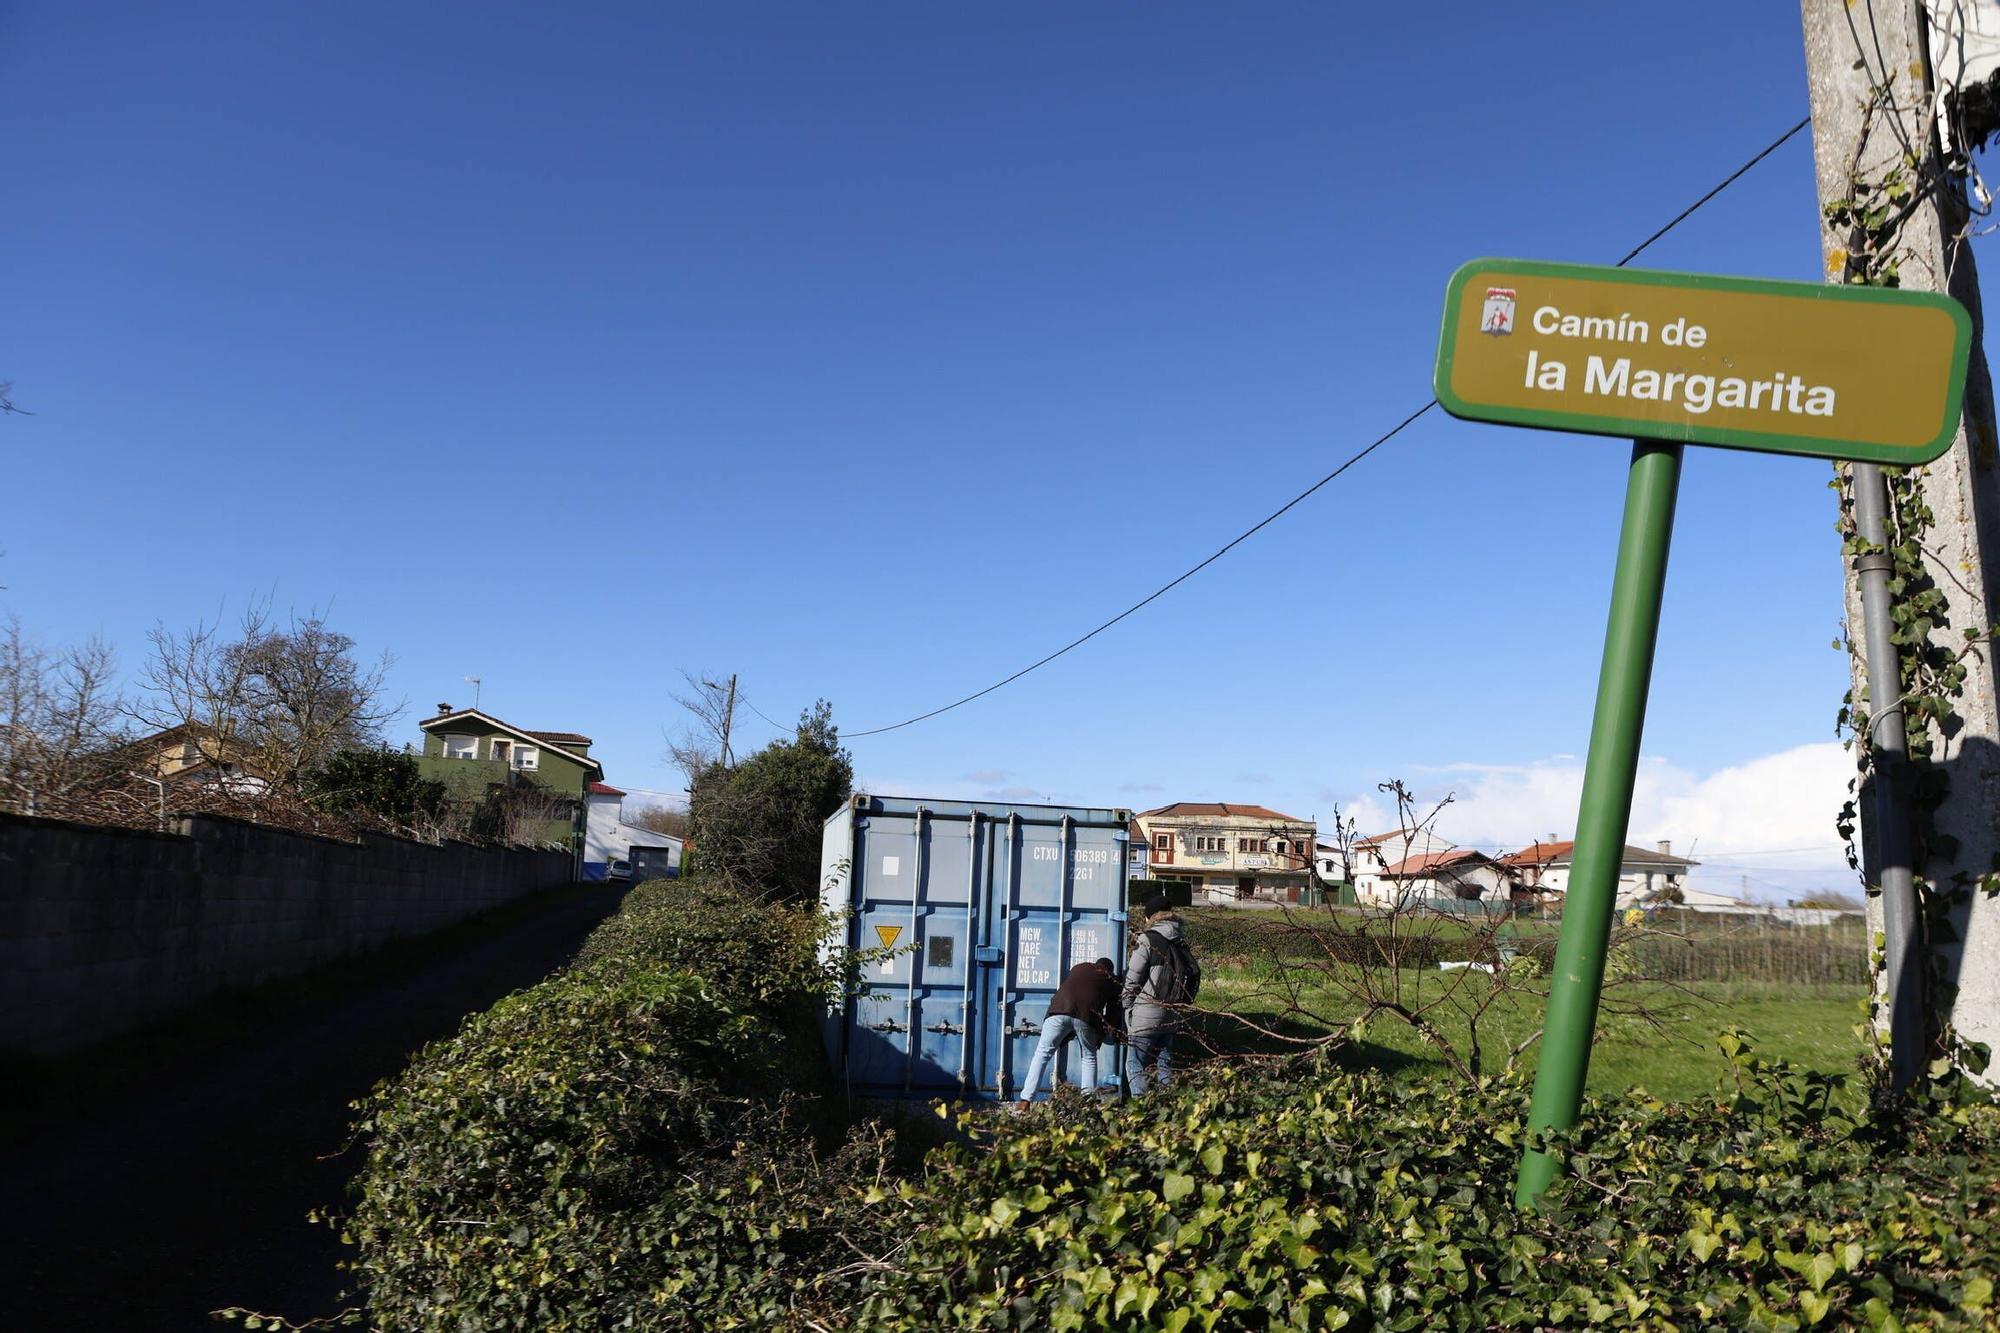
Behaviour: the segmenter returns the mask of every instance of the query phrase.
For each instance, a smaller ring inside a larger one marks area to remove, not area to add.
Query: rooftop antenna
[[[475,690],[475,697],[474,710],[479,709],[479,699],[482,682],[481,677],[471,676],[466,676],[462,678],[465,682],[473,685]]]

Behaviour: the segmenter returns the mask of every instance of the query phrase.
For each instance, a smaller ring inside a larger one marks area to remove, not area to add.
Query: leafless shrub
[[[1530,1006],[1537,1014],[1546,998],[1545,973],[1554,934],[1539,925],[1524,925],[1511,901],[1491,905],[1456,893],[1436,899],[1405,887],[1384,904],[1290,908],[1204,923],[1204,953],[1248,985],[1231,984],[1226,1002],[1197,1005],[1191,1032],[1217,1055],[1302,1053],[1356,1043],[1371,1024],[1387,1019],[1410,1028],[1449,1070],[1472,1085],[1512,1068],[1539,1038],[1539,1027],[1517,1036],[1508,1020]],[[1644,928],[1627,922],[1613,940],[1614,959],[1601,1011],[1609,1021],[1659,1024],[1646,999],[1658,989],[1635,986],[1628,945]],[[1407,848],[1434,839],[1434,823],[1451,798],[1423,810],[1400,781],[1381,784],[1398,806],[1398,843]],[[1334,837],[1351,866],[1355,829],[1336,813]]]
[[[114,684],[115,660],[111,647],[96,637],[79,646],[52,652],[28,641],[17,619],[10,616],[0,637],[0,810],[68,817],[81,795],[116,773],[114,751],[125,738],[120,729],[122,704]]]
[[[337,749],[372,745],[379,739],[381,727],[401,709],[382,700],[383,684],[391,660],[387,655],[363,668],[352,656],[353,639],[329,627],[322,613],[292,614],[282,627],[274,621],[266,604],[252,603],[233,636],[224,633],[219,622],[177,631],[159,624],[148,635],[151,651],[142,675],[145,691],[129,710],[133,720],[154,733],[178,729],[206,763],[220,769],[233,767],[282,789],[296,789],[300,778]]]

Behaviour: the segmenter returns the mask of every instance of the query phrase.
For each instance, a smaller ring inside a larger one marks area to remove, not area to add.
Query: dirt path
[[[220,1328],[207,1312],[236,1304],[301,1320],[339,1310],[341,1246],[329,1230],[305,1221],[308,1210],[339,1206],[356,1154],[318,1160],[344,1146],[349,1102],[401,1067],[410,1050],[455,1030],[464,1015],[542,977],[567,959],[586,933],[615,907],[623,887],[588,886],[434,964],[395,975],[253,1045],[212,1056],[170,1086],[159,1086],[60,1132],[45,1133],[0,1157],[0,1253],[8,1256],[0,1292],[0,1329],[163,1333]]]

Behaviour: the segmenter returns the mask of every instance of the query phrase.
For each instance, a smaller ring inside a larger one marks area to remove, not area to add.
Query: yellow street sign
[[[1435,375],[1437,399],[1454,416],[1499,423],[1905,465],[1927,462],[1947,449],[1956,429],[1971,336],[1970,318],[1958,303],[1943,295],[1868,287],[1846,287],[1483,258],[1464,265],[1450,280]]]
[[[903,928],[902,926],[894,926],[876,925],[874,929],[884,949],[894,948]]]

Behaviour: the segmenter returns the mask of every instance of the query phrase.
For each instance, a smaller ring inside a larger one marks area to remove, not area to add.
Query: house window
[[[539,748],[527,745],[515,744],[512,754],[512,765],[516,770],[532,771],[538,769]]]
[[[1218,853],[1225,851],[1225,840],[1222,836],[1196,835],[1193,840],[1195,851]]]
[[[1164,832],[1160,832],[1155,835],[1154,843],[1157,850],[1165,852],[1171,850],[1171,834]]]
[[[496,760],[509,761],[511,756],[512,741],[495,738],[490,743],[490,757]]]
[[[476,736],[445,734],[440,737],[442,744],[444,757],[455,759],[473,759],[477,757],[478,742]]]

